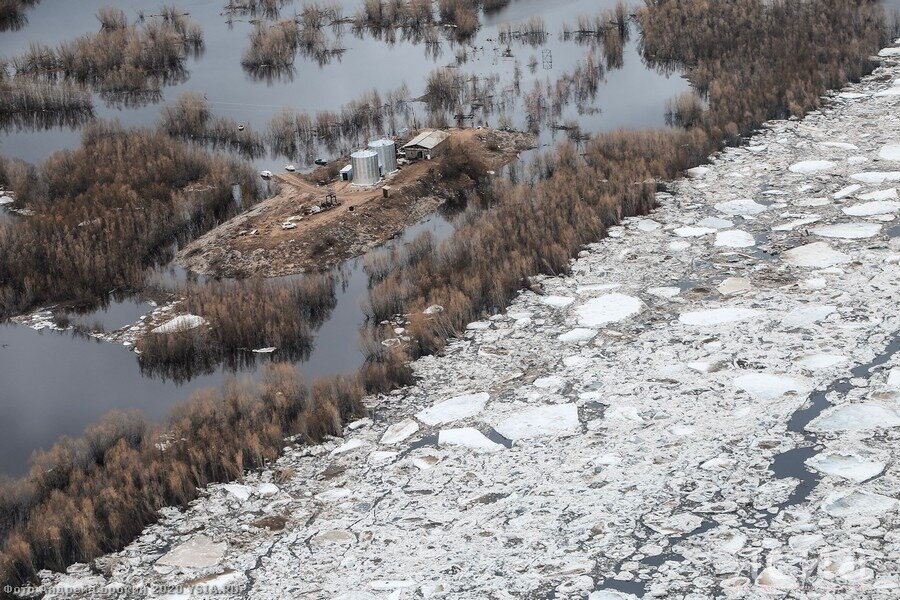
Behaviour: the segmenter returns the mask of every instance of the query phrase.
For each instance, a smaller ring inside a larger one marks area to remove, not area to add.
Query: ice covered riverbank
[[[900,154],[900,65],[893,63],[836,96],[832,105],[800,122],[774,122],[746,148],[729,150],[660,197],[661,208],[649,218],[631,220],[580,254],[570,277],[543,279],[544,296],[525,291],[505,313],[471,325],[466,338],[451,345],[445,355],[417,362],[418,385],[391,396],[370,399],[374,417],[349,426],[344,438],[319,447],[288,448],[276,466],[238,483],[213,487],[185,513],[174,509],[124,551],[61,575],[46,574],[45,583],[73,597],[97,597],[96,586],[138,597],[140,588],[203,584],[230,598],[467,598],[768,597],[895,597],[900,594],[898,516],[900,472],[892,459],[900,439],[900,315],[895,307],[900,294]]]

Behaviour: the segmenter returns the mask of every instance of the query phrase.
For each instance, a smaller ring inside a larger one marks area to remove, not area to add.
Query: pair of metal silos
[[[397,171],[397,155],[395,141],[386,138],[372,141],[368,144],[368,149],[360,150],[351,154],[352,176],[353,184],[360,186],[376,185],[382,176]]]

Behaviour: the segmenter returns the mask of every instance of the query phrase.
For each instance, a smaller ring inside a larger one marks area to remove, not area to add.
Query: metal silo
[[[360,150],[351,154],[352,176],[352,185],[365,186],[375,185],[381,178],[378,155],[375,151],[369,150]]]
[[[372,141],[369,144],[369,149],[377,153],[380,166],[384,175],[397,171],[397,157],[396,146],[393,140],[385,138]]]

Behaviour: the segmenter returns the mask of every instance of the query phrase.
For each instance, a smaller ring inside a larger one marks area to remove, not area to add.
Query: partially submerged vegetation
[[[0,106],[0,129],[46,129],[62,126],[74,126],[84,123],[93,117],[93,102],[90,94],[82,87],[66,83],[55,83],[0,79],[0,97],[4,98]]]
[[[265,141],[263,136],[229,118],[217,117],[213,115],[204,96],[196,92],[182,93],[174,104],[163,106],[160,126],[168,135],[178,138],[208,145],[216,149],[227,149],[238,153],[247,158],[252,159],[265,155]]]
[[[158,14],[143,16],[134,24],[129,24],[124,12],[118,9],[104,8],[99,13],[100,31],[61,43],[54,48],[40,44],[32,44],[24,54],[12,58],[10,64],[17,78],[30,78],[51,83],[66,81],[90,85],[112,100],[130,102],[146,98],[152,99],[162,86],[180,82],[186,77],[185,63],[188,57],[203,49],[203,35],[200,26],[174,7],[163,7]]]
[[[242,208],[234,201],[233,188],[238,185],[248,203],[256,197],[254,174],[244,165],[191,148],[162,133],[146,129],[126,129],[114,123],[95,122],[86,128],[80,149],[57,152],[35,170],[9,160],[0,174],[0,185],[14,192],[17,201],[36,213],[15,227],[0,230],[0,254],[6,258],[0,264],[0,316],[10,316],[33,306],[61,300],[104,297],[111,289],[139,287],[147,268],[167,258],[173,244],[196,236]]]

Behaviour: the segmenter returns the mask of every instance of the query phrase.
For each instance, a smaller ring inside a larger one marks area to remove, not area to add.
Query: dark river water
[[[0,325],[0,474],[21,475],[33,450],[50,446],[60,435],[76,436],[111,409],[139,409],[152,419],[160,419],[198,388],[218,385],[228,377],[254,377],[254,366],[236,374],[220,369],[182,383],[142,375],[134,353],[122,346],[50,331],[39,332],[19,325]],[[245,17],[229,24],[223,14],[224,0],[179,0],[174,3],[202,25],[206,51],[188,63],[189,75],[184,83],[164,88],[162,102],[171,101],[184,91],[203,92],[216,116],[230,117],[260,131],[283,106],[310,112],[336,108],[374,89],[383,93],[407,84],[412,99],[423,94],[427,75],[438,67],[455,64],[457,47],[445,40],[437,54],[410,42],[389,43],[366,36],[361,39],[346,30],[338,40],[347,50],[339,59],[323,66],[299,56],[292,76],[272,81],[260,81],[244,72],[239,63],[252,27]],[[548,84],[573,70],[590,49],[560,37],[564,22],[614,6],[617,0],[514,0],[506,9],[482,17],[482,25],[459,71],[481,77],[498,76],[500,89],[510,87],[517,63],[521,72],[521,90],[530,90],[536,82]],[[644,64],[637,50],[638,35],[634,32],[624,50],[623,67],[608,71],[587,111],[569,105],[556,121],[575,120],[585,134],[615,129],[664,126],[665,101],[689,88],[681,76],[662,74]],[[318,330],[311,356],[297,367],[308,378],[352,371],[362,363],[357,336],[364,319],[360,306],[368,286],[360,257],[342,265],[336,306]],[[96,10],[112,3],[133,19],[140,7],[151,13],[156,4],[135,1],[83,0],[43,0],[28,12],[28,25],[17,31],[0,33],[0,56],[13,57],[34,41],[51,45],[97,30]],[[78,147],[81,132],[76,128],[55,128],[47,130],[0,130],[0,153],[37,164],[55,150]],[[111,330],[133,322],[154,308],[138,297],[115,302],[102,311],[76,317],[79,322]],[[537,48],[516,41],[509,45],[512,57],[504,57],[506,46],[495,43],[500,25],[525,21],[534,14],[543,17],[550,36]],[[95,97],[95,116],[120,120],[124,125],[155,125],[161,112],[159,103],[126,109],[108,106]],[[412,227],[391,244],[401,244],[427,229],[440,241],[452,232],[452,224],[437,214]],[[515,126],[525,128],[526,119],[520,96],[505,112]],[[277,171],[286,163],[282,156],[256,159],[256,167]],[[538,133],[541,145],[550,145],[566,134],[546,126]],[[14,227],[18,217],[0,210],[0,227]],[[362,1],[342,0],[345,15],[351,16]],[[291,16],[300,3],[285,6],[281,16]],[[485,125],[496,125],[497,114],[483,117]],[[538,64],[533,71],[527,66],[533,56]],[[900,0],[889,1],[900,9]]]

